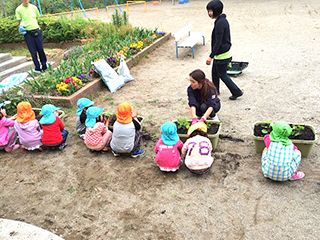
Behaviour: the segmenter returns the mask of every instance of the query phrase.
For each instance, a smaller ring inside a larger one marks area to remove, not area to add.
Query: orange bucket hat
[[[35,114],[30,103],[28,102],[20,102],[17,106],[17,119],[16,117],[17,122],[22,123],[35,119]]]
[[[132,122],[132,116],[131,114],[133,110],[133,108],[129,103],[125,102],[119,105],[117,109],[117,115],[116,113],[117,120],[119,123],[128,124],[131,122]]]

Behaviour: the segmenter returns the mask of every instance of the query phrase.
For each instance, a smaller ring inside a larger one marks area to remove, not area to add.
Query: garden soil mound
[[[179,117],[190,117],[187,98],[188,75],[193,69],[201,68],[211,80],[210,67],[205,64],[210,51],[210,37],[214,22],[208,16],[206,10],[207,1],[200,0],[172,5],[172,1],[162,1],[162,5],[147,4],[147,12],[142,4],[130,7],[129,20],[132,25],[158,29],[174,33],[189,23],[193,24],[194,31],[206,31],[206,46],[199,42],[195,49],[195,59],[190,49],[179,49],[179,59],[175,54],[175,41],[171,39],[151,53],[129,71],[135,79],[113,94],[105,88],[91,100],[108,112],[115,112],[118,104],[126,101],[133,105],[138,114],[144,117],[144,137],[142,147],[147,151],[144,156],[134,159],[127,156],[116,158],[110,153],[91,153],[82,143],[75,130],[76,109],[66,110],[68,116],[64,124],[69,131],[68,146],[62,151],[24,153],[21,149],[9,154],[1,152],[0,171],[0,217],[27,222],[50,231],[68,240],[97,239],[302,239],[317,239],[320,234],[320,165],[319,144],[314,145],[310,158],[301,160],[300,169],[305,172],[305,179],[291,182],[274,182],[263,177],[260,164],[260,156],[255,153],[254,143],[251,136],[252,126],[255,121],[275,121],[282,120],[293,123],[308,123],[320,130],[319,90],[320,62],[320,25],[319,21],[320,0],[278,0],[270,1],[224,0],[225,11],[231,27],[233,60],[249,62],[249,66],[234,80],[245,94],[236,101],[229,101],[230,92],[222,82],[220,87],[221,109],[218,116],[222,123],[221,138],[214,154],[215,161],[210,171],[202,176],[193,176],[183,165],[177,173],[162,173],[154,162],[154,147],[160,136],[160,126],[167,121],[175,120]],[[109,21],[105,10],[99,10],[102,21]]]

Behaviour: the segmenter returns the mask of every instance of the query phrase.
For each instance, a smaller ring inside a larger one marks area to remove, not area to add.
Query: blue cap
[[[177,133],[177,128],[175,123],[171,122],[167,121],[169,122],[164,123],[161,127],[162,135],[161,134],[162,141],[163,141],[165,145],[174,145],[178,142],[179,138],[178,134]]]
[[[85,122],[86,127],[94,127],[94,126],[96,123],[96,118],[101,114],[104,109],[102,108],[100,108],[95,106],[93,107],[89,107],[87,110],[86,115],[87,113],[87,118]]]
[[[94,104],[94,102],[93,102],[87,98],[81,98],[77,101],[77,105],[78,107],[77,112],[76,112],[78,116],[80,116],[83,110],[83,108],[93,106]]]
[[[51,104],[47,104],[43,106],[41,110],[41,114],[44,116],[40,119],[39,123],[42,124],[51,124],[56,121],[56,117],[53,112],[54,112],[60,109]]]
[[[4,103],[0,103],[0,108],[1,108],[5,106]]]

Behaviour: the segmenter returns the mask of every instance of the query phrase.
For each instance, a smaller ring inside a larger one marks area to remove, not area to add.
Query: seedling
[[[184,128],[189,129],[190,125],[190,123],[187,119],[186,117],[184,118],[178,118],[177,121],[178,125],[178,129],[183,128],[181,127],[186,127]]]
[[[305,128],[304,126],[300,125],[292,125],[292,131],[291,135],[293,136],[297,136],[301,135],[301,130],[302,132]]]

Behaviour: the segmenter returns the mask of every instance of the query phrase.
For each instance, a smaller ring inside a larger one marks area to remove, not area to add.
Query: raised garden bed
[[[79,90],[71,95],[66,97],[60,96],[38,95],[34,95],[34,98],[38,100],[44,99],[48,99],[54,102],[55,103],[59,103],[56,105],[62,105],[67,107],[72,106],[76,106],[77,100],[81,98],[97,92],[100,91],[105,84],[103,82],[100,77],[98,78],[92,79],[92,80]],[[171,37],[171,33],[167,33],[162,37],[158,39],[135,55],[134,54],[134,58],[131,58],[126,61],[127,67],[131,68],[138,63],[141,59],[143,57],[153,51],[159,46],[165,42]],[[117,68],[116,66],[115,71],[117,71],[118,67]]]
[[[221,122],[212,120],[206,120],[205,122],[207,125],[207,131],[208,137],[210,140],[212,144],[212,151],[213,151],[217,148],[219,137],[219,136],[221,129]],[[178,121],[174,121],[174,122],[177,126],[177,132],[179,136],[181,141],[184,142],[188,139],[187,134],[188,129],[184,126],[179,127]],[[191,126],[191,121],[189,121],[188,122]]]
[[[318,138],[317,137],[315,128],[311,125],[307,124],[289,124],[293,129],[292,133],[289,137],[301,152],[303,158],[309,158],[313,145],[317,142]],[[270,133],[272,130],[271,124],[266,122],[254,122],[252,129],[252,136],[254,140],[256,153],[261,153],[266,146],[263,140],[265,135]]]

